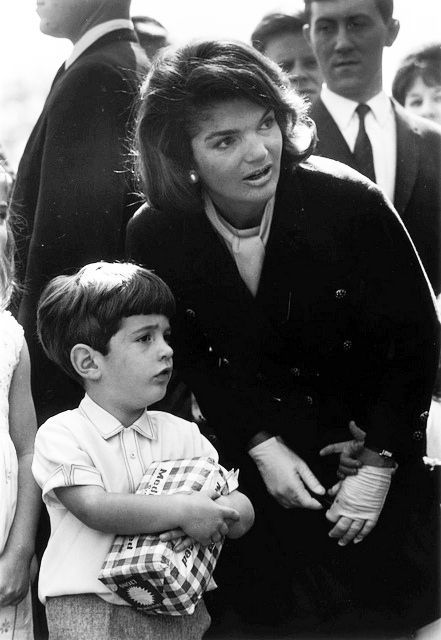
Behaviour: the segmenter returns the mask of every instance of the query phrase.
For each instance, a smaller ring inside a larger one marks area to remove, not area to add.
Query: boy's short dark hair
[[[264,54],[270,40],[277,36],[287,33],[302,33],[303,26],[306,22],[304,12],[300,10],[289,13],[276,12],[265,15],[254,30],[251,36],[251,42],[253,47]]]
[[[73,346],[80,343],[86,344],[104,355],[108,354],[108,346],[111,338],[119,329],[123,318],[138,315],[158,314],[171,318],[175,311],[175,303],[173,295],[167,284],[152,272],[135,264],[98,262],[84,266],[74,275],[57,276],[48,283],[41,295],[37,311],[37,330],[39,339],[48,358],[60,366],[65,373],[77,380],[80,378],[72,366],[70,356]]]

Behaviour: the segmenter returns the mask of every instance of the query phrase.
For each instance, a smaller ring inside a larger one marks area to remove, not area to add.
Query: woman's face
[[[266,203],[275,193],[279,177],[282,148],[282,134],[273,111],[244,99],[221,101],[203,112],[197,134],[192,138],[191,143],[195,166],[203,186],[224,217],[236,228],[245,228],[258,225]]]
[[[429,86],[425,84],[422,78],[418,77],[410,87],[406,95],[404,104],[405,108],[417,115],[434,121],[441,125],[441,85]]]

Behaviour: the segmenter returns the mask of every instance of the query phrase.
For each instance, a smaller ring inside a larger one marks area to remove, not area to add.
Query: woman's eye
[[[274,115],[270,115],[262,121],[261,128],[264,129],[271,129],[275,122],[275,117]]]
[[[165,342],[168,344],[170,344],[171,340],[171,333],[165,333],[163,337]]]
[[[422,100],[420,99],[414,99],[408,102],[409,106],[414,107],[420,107],[422,104]]]
[[[230,136],[223,138],[216,143],[216,148],[218,148],[222,149],[227,148],[233,144],[234,140],[233,136]]]
[[[139,342],[146,343],[150,342],[154,339],[153,338],[151,334],[146,334],[137,339]]]

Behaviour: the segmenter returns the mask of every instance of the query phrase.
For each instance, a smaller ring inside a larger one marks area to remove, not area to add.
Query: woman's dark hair
[[[244,99],[269,109],[273,109],[283,137],[283,151],[282,160],[293,163],[299,162],[310,154],[315,143],[315,130],[306,115],[305,101],[289,86],[289,81],[277,65],[246,44],[230,41],[206,41],[187,45],[176,49],[167,49],[154,62],[142,90],[135,135],[135,151],[138,170],[143,182],[145,196],[151,205],[160,210],[172,209],[182,211],[189,211],[202,206],[201,187],[190,182],[189,171],[194,167],[191,140],[198,131],[198,125],[207,109],[220,102],[233,99]]]
[[[404,105],[407,94],[417,78],[421,78],[426,85],[430,87],[441,85],[441,43],[436,43],[425,45],[406,56],[397,71],[392,86],[392,93],[394,98],[402,105]]]

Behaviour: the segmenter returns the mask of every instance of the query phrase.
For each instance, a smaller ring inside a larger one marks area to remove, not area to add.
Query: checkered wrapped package
[[[196,542],[181,552],[174,551],[176,541],[162,542],[157,534],[153,535],[116,536],[99,574],[98,578],[111,590],[139,611],[148,614],[158,614],[175,615],[192,614],[197,604],[212,582],[212,576],[223,542],[215,543],[205,547]],[[139,486],[136,493],[147,495],[168,494],[185,491],[214,491],[220,495],[226,495],[238,487],[237,473],[233,470],[228,472],[211,458],[201,457],[188,459],[155,462],[150,465]]]

